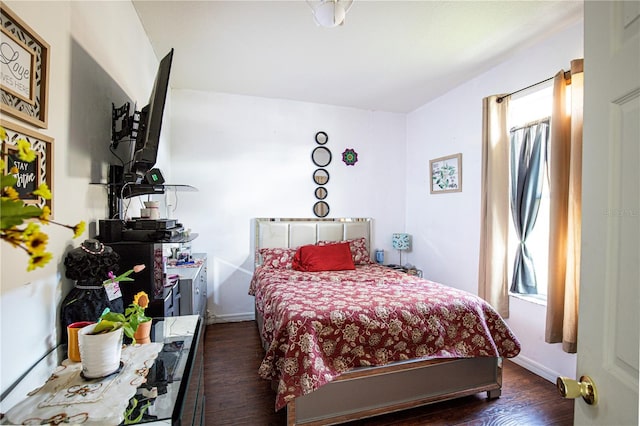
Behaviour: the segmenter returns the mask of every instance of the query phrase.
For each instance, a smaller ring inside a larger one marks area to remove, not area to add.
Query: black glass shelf
[[[191,185],[179,184],[158,184],[136,183],[89,183],[92,185],[97,185],[105,187],[110,191],[114,191],[115,195],[119,198],[124,199],[143,195],[164,194],[166,190],[171,190],[185,192],[196,192],[199,190]]]

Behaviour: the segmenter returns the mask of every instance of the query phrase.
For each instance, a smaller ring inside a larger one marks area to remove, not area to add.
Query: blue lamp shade
[[[392,245],[394,249],[401,250],[411,250],[411,244],[410,235],[405,233],[393,233],[392,236]]]

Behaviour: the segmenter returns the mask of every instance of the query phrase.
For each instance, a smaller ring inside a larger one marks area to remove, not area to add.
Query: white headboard
[[[254,249],[256,253],[255,264],[259,264],[260,260],[256,250],[260,248],[295,248],[308,244],[315,244],[320,240],[337,241],[364,237],[367,242],[367,249],[371,254],[370,245],[372,234],[372,218],[255,218],[255,245]]]

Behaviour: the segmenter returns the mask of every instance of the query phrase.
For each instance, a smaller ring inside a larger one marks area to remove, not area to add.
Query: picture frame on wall
[[[5,129],[7,136],[2,142],[2,152],[5,168],[4,173],[8,174],[10,169],[15,165],[18,170],[18,182],[15,187],[21,200],[28,204],[41,208],[48,206],[51,211],[51,215],[53,219],[53,210],[52,199],[47,200],[32,193],[42,183],[46,183],[51,191],[53,187],[53,145],[54,139],[11,122],[0,119],[0,125]],[[19,159],[18,154],[18,142],[21,138],[30,143],[31,147],[36,153],[36,158],[31,162],[26,162]]]
[[[430,194],[436,194],[458,192],[462,192],[462,153],[455,154],[430,160],[429,164],[430,176]]]
[[[1,23],[0,38],[0,109],[3,114],[9,115],[40,128],[48,128],[48,87],[50,46],[32,29],[1,1],[0,3],[0,19]]]

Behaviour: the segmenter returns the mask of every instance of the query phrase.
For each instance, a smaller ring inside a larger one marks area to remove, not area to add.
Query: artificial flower
[[[41,183],[36,190],[33,191],[32,194],[39,196],[47,200],[49,200],[53,197],[46,183]]]
[[[134,336],[139,324],[150,321],[152,319],[145,315],[145,310],[149,304],[149,298],[146,292],[140,291],[134,296],[133,301],[125,310],[125,313],[111,312],[109,308],[106,308],[101,315],[98,323],[94,329],[92,334],[98,334],[113,331],[122,328],[124,332],[132,341],[135,345],[136,341]],[[134,272],[141,272],[145,267],[145,265],[136,265],[134,268],[116,277],[112,272],[108,272],[108,279],[104,281],[105,285],[121,281],[134,281],[128,276]]]
[[[113,283],[124,281],[134,281],[134,279],[129,277],[133,272],[137,273],[145,269],[145,264],[139,264],[141,265],[136,265],[131,269],[118,276],[116,276],[111,270],[108,274],[108,279],[104,280],[102,284],[107,285]]]
[[[140,291],[135,295],[133,300],[133,304],[137,305],[144,309],[148,308],[149,300],[148,296],[145,291]]]
[[[41,222],[45,223],[43,224],[48,224],[50,217],[51,212],[49,207],[45,205],[42,209],[42,213],[39,218]],[[76,237],[75,235],[74,238]]]
[[[83,220],[73,227],[74,234],[74,238],[78,238],[80,236],[84,233],[86,226],[86,224]]]
[[[39,254],[32,254],[30,258],[28,268],[27,266],[27,271],[31,271],[38,267],[42,267],[48,263],[53,257],[51,253],[46,252]]]
[[[5,187],[4,190],[4,196],[5,196],[11,200],[18,200],[19,198],[19,193],[12,187]]]
[[[18,154],[19,158],[23,161],[30,162],[34,161],[36,157],[35,151],[31,149],[30,143],[24,139],[18,139],[17,142]]]
[[[42,232],[34,232],[26,239],[24,241],[25,246],[27,247],[30,253],[39,255],[43,253],[46,248],[48,239],[48,235]]]

